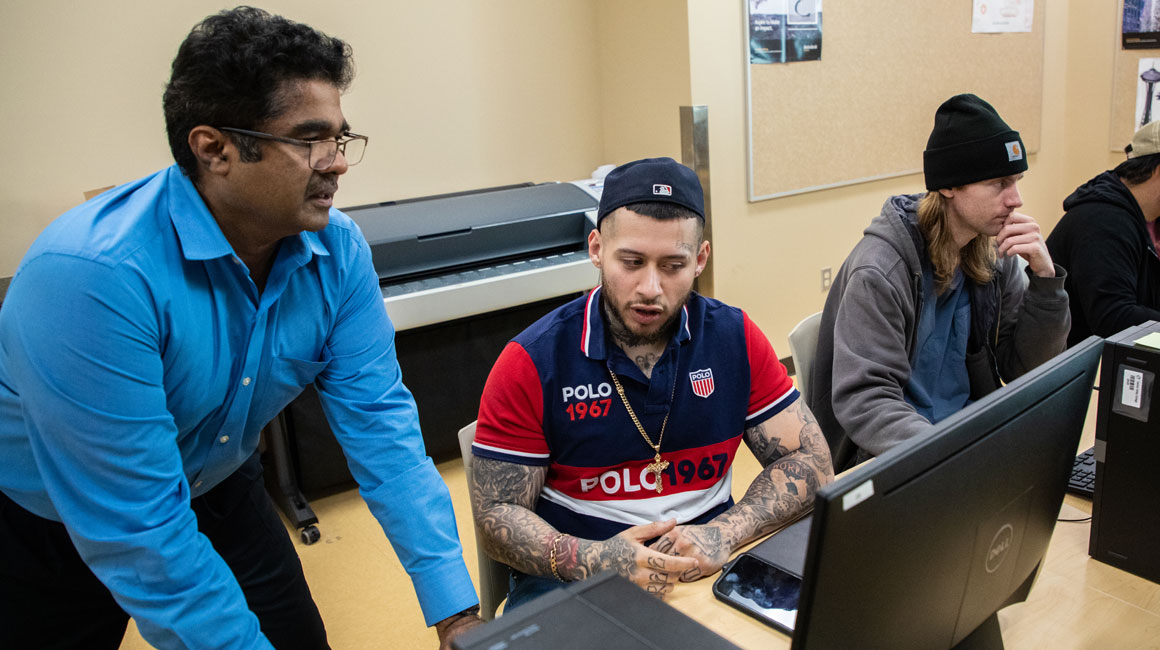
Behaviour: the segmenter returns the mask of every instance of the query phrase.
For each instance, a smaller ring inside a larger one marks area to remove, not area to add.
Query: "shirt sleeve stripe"
[[[780,396],[767,405],[750,414],[746,418],[747,422],[777,407],[775,413],[780,411],[794,402],[800,394],[797,389],[791,386],[791,388]]]
[[[487,445],[477,442],[473,442],[472,447],[479,449],[507,455],[512,455],[533,458],[538,458],[547,459],[550,455],[547,453],[533,453],[523,452]]]

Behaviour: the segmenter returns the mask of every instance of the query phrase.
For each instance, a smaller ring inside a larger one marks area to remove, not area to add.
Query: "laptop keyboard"
[[[1071,492],[1089,498],[1093,498],[1094,494],[1096,464],[1094,457],[1094,448],[1089,448],[1075,458],[1072,472],[1067,489]]]

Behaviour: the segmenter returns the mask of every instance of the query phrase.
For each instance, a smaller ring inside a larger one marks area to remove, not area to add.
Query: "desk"
[[[1091,559],[1087,552],[1091,524],[1089,520],[1082,523],[1057,522],[1044,565],[1027,601],[1003,609],[999,615],[1005,646],[1009,650],[1038,649],[1051,650],[1160,648],[1160,585]],[[666,602],[744,649],[781,650],[790,648],[790,637],[715,599],[711,592],[713,577],[695,583],[678,585]],[[1059,516],[1064,519],[1079,519],[1091,516],[1092,501],[1067,494]],[[1090,448],[1094,439],[1095,401],[1094,396],[1079,450]]]

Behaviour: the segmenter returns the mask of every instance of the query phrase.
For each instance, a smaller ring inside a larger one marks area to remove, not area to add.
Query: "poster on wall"
[[[1127,49],[1151,49],[1160,48],[1160,0],[1124,0],[1123,7],[1122,34],[1122,48]]]
[[[747,0],[749,17],[750,63],[759,64],[820,60],[822,40],[822,0]]]
[[[1138,65],[1137,94],[1135,117],[1132,127],[1133,132],[1160,117],[1160,74],[1160,58],[1141,58]]]
[[[1033,0],[974,0],[973,4],[972,25],[972,33],[1008,33],[1031,32],[1033,24],[1034,4]]]

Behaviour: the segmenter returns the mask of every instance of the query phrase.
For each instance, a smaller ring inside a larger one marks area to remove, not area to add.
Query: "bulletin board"
[[[1147,58],[1160,58],[1160,49],[1124,49],[1120,46],[1123,17],[1122,2],[1117,11],[1113,78],[1112,103],[1109,142],[1111,151],[1122,153],[1136,131],[1140,126],[1136,119],[1137,98],[1139,90],[1139,60]],[[1153,120],[1160,118],[1160,101],[1157,101],[1153,109]],[[1160,83],[1153,86],[1153,93],[1160,93]]]
[[[1010,126],[1019,132],[1029,153],[1038,152],[1041,131],[1044,54],[1044,20],[1046,0],[1035,1],[1032,33],[972,34],[972,1],[894,0],[888,3],[853,0],[827,0],[822,13],[822,60],[779,64],[750,64],[747,35],[745,56],[749,142],[749,201],[755,201],[920,172],[922,156],[938,105],[955,94],[971,91],[991,103]],[[748,2],[744,0],[745,30],[748,35]]]

